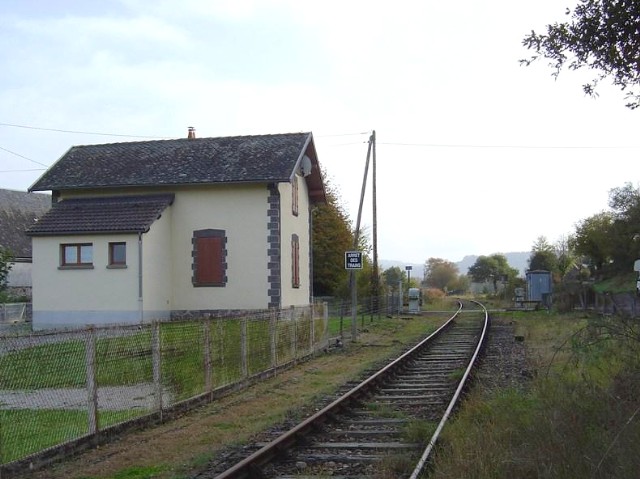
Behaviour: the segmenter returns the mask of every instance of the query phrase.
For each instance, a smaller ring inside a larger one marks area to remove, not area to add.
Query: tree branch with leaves
[[[570,17],[570,21],[548,25],[545,33],[537,33],[533,31],[522,40],[523,45],[535,53],[529,58],[520,60],[521,64],[528,65],[542,57],[550,60],[550,64],[555,70],[553,74],[556,78],[563,69],[576,70],[586,67],[597,72],[594,78],[583,86],[584,93],[591,96],[598,96],[596,89],[602,79],[611,79],[613,84],[626,92],[627,107],[634,109],[640,106],[640,0],[582,0],[573,10],[567,9],[566,14]]]

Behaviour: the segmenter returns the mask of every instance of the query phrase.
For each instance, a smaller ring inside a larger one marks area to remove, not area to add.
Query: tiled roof
[[[24,233],[28,228],[51,207],[51,196],[46,194],[34,193],[0,189],[0,247],[9,249],[15,258],[32,258],[31,239]]]
[[[78,234],[127,233],[143,233],[149,230],[151,225],[174,200],[174,195],[169,194],[151,195],[80,198],[68,199],[55,204],[52,209],[27,231],[28,236],[51,235]]]
[[[95,145],[74,146],[53,165],[29,190],[34,191],[113,187],[198,184],[229,182],[278,182],[289,181],[296,166],[303,154],[309,154],[318,169],[315,153],[313,146],[311,133],[291,133],[285,134],[131,142]]]

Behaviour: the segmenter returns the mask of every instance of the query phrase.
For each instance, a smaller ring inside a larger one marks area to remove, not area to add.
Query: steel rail
[[[481,307],[485,314],[484,323],[480,339],[475,351],[455,392],[443,416],[416,466],[409,479],[417,479],[424,469],[431,453],[449,417],[456,406],[463,390],[466,382],[473,369],[482,349],[488,330],[489,318],[487,309],[480,303],[476,301],[472,301]]]
[[[459,300],[457,311],[442,325],[435,331],[419,343],[327,406],[294,427],[222,473],[214,479],[238,479],[250,477],[261,477],[255,470],[259,467],[266,464],[275,456],[292,445],[309,430],[325,421],[327,417],[334,414],[349,403],[358,399],[367,390],[372,387],[388,373],[402,366],[407,359],[416,351],[422,348],[428,342],[439,335],[450,326],[461,311],[463,306]]]

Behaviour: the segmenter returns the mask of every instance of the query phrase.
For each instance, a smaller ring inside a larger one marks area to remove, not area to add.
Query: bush
[[[441,289],[433,288],[427,288],[424,292],[424,297],[426,301],[430,302],[434,302],[439,301],[445,298],[445,293]]]

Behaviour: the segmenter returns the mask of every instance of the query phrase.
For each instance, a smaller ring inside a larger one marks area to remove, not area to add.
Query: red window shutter
[[[220,284],[224,282],[223,253],[223,237],[199,237],[197,240],[197,254],[196,277],[196,281],[201,284]]]
[[[295,289],[300,286],[300,266],[299,239],[297,235],[293,235],[292,238],[292,285]]]

